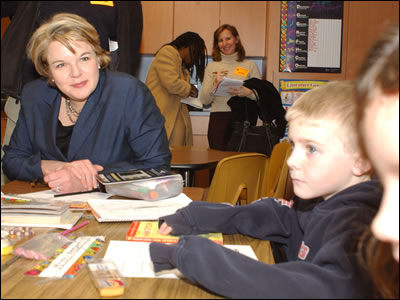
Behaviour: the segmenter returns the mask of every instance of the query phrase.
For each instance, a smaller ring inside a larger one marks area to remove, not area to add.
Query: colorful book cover
[[[181,236],[177,235],[164,235],[158,234],[158,221],[133,221],[126,235],[126,240],[131,241],[151,242],[172,243],[177,243]],[[223,245],[223,238],[222,233],[208,233],[206,234],[198,235],[207,238],[213,241],[218,244]]]

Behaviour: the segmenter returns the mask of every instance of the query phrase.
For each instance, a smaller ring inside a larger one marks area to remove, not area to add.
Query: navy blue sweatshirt
[[[160,223],[165,222],[173,228],[173,234],[187,234],[177,244],[171,245],[156,243],[150,244],[150,255],[156,271],[177,267],[185,277],[215,293],[231,298],[367,298],[372,296],[372,284],[362,273],[357,263],[356,246],[359,236],[371,222],[379,206],[382,191],[377,181],[368,181],[350,187],[333,196],[329,200],[320,202],[311,209],[303,210],[292,206],[293,202],[269,198],[260,199],[246,206],[232,206],[220,203],[194,202],[172,215],[161,217]],[[283,244],[289,262],[270,265],[252,259],[223,247],[207,239],[191,235],[205,232],[221,232],[225,234],[234,234],[239,233],[264,240],[276,241]]]

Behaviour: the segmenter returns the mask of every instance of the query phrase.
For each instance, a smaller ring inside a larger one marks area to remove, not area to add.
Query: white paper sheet
[[[341,41],[342,21],[334,19],[309,19],[309,26],[307,58],[307,66],[310,67],[336,68],[340,68]]]
[[[192,201],[189,197],[182,193],[177,196],[166,199],[149,201],[143,200],[123,200],[119,199],[97,200],[89,200],[88,203],[90,206],[98,222],[120,222],[138,220],[157,220],[161,216],[173,214],[176,210],[186,206]]]
[[[104,258],[112,260],[118,268],[124,277],[138,277],[161,278],[174,278],[176,279],[184,277],[177,269],[163,271],[156,274],[149,253],[149,247],[150,243],[144,242],[121,241],[111,240]],[[250,245],[223,245],[226,247],[257,260],[256,256]]]
[[[183,103],[199,109],[203,109],[203,105],[200,100],[199,98],[189,97],[187,98],[185,98],[181,99],[181,103]]]
[[[231,87],[239,87],[243,85],[243,80],[233,79],[225,77],[223,77],[223,79],[211,93],[212,96],[233,97],[228,92]]]

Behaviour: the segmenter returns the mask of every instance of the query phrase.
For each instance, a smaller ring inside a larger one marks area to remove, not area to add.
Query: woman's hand
[[[44,175],[44,180],[53,191],[57,193],[68,193],[86,191],[86,190],[81,181],[65,168],[57,171],[44,171],[45,177]]]
[[[244,86],[239,86],[241,87],[230,87],[228,91],[229,94],[233,96],[244,97],[248,97],[252,95],[253,93],[254,92],[250,89]]]
[[[222,70],[224,71],[217,72],[213,72],[213,73],[215,77],[214,76],[214,80],[213,84],[215,88],[222,80],[224,76],[225,77],[228,73],[228,70]]]
[[[166,223],[164,221],[160,227],[158,233],[163,235],[167,235],[171,233],[173,231],[172,227],[171,227]]]
[[[93,165],[88,159],[61,164],[56,170],[44,170],[44,181],[47,182],[50,188],[57,192],[67,193],[68,192],[77,192],[91,190],[98,186],[95,176],[98,171],[102,171],[103,167],[99,165]]]
[[[189,96],[191,97],[195,97],[195,99],[198,95],[198,89],[192,84],[191,83],[191,88]]]

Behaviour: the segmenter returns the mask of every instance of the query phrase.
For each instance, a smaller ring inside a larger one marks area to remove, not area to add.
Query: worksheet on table
[[[108,246],[107,251],[104,257],[106,259],[112,260],[124,277],[139,277],[162,278],[181,278],[184,276],[176,269],[163,271],[158,273],[154,273],[154,269],[149,252],[149,247],[150,243],[146,242],[118,241],[112,239]],[[257,258],[251,246],[247,245],[223,245],[223,246],[257,260]]]

